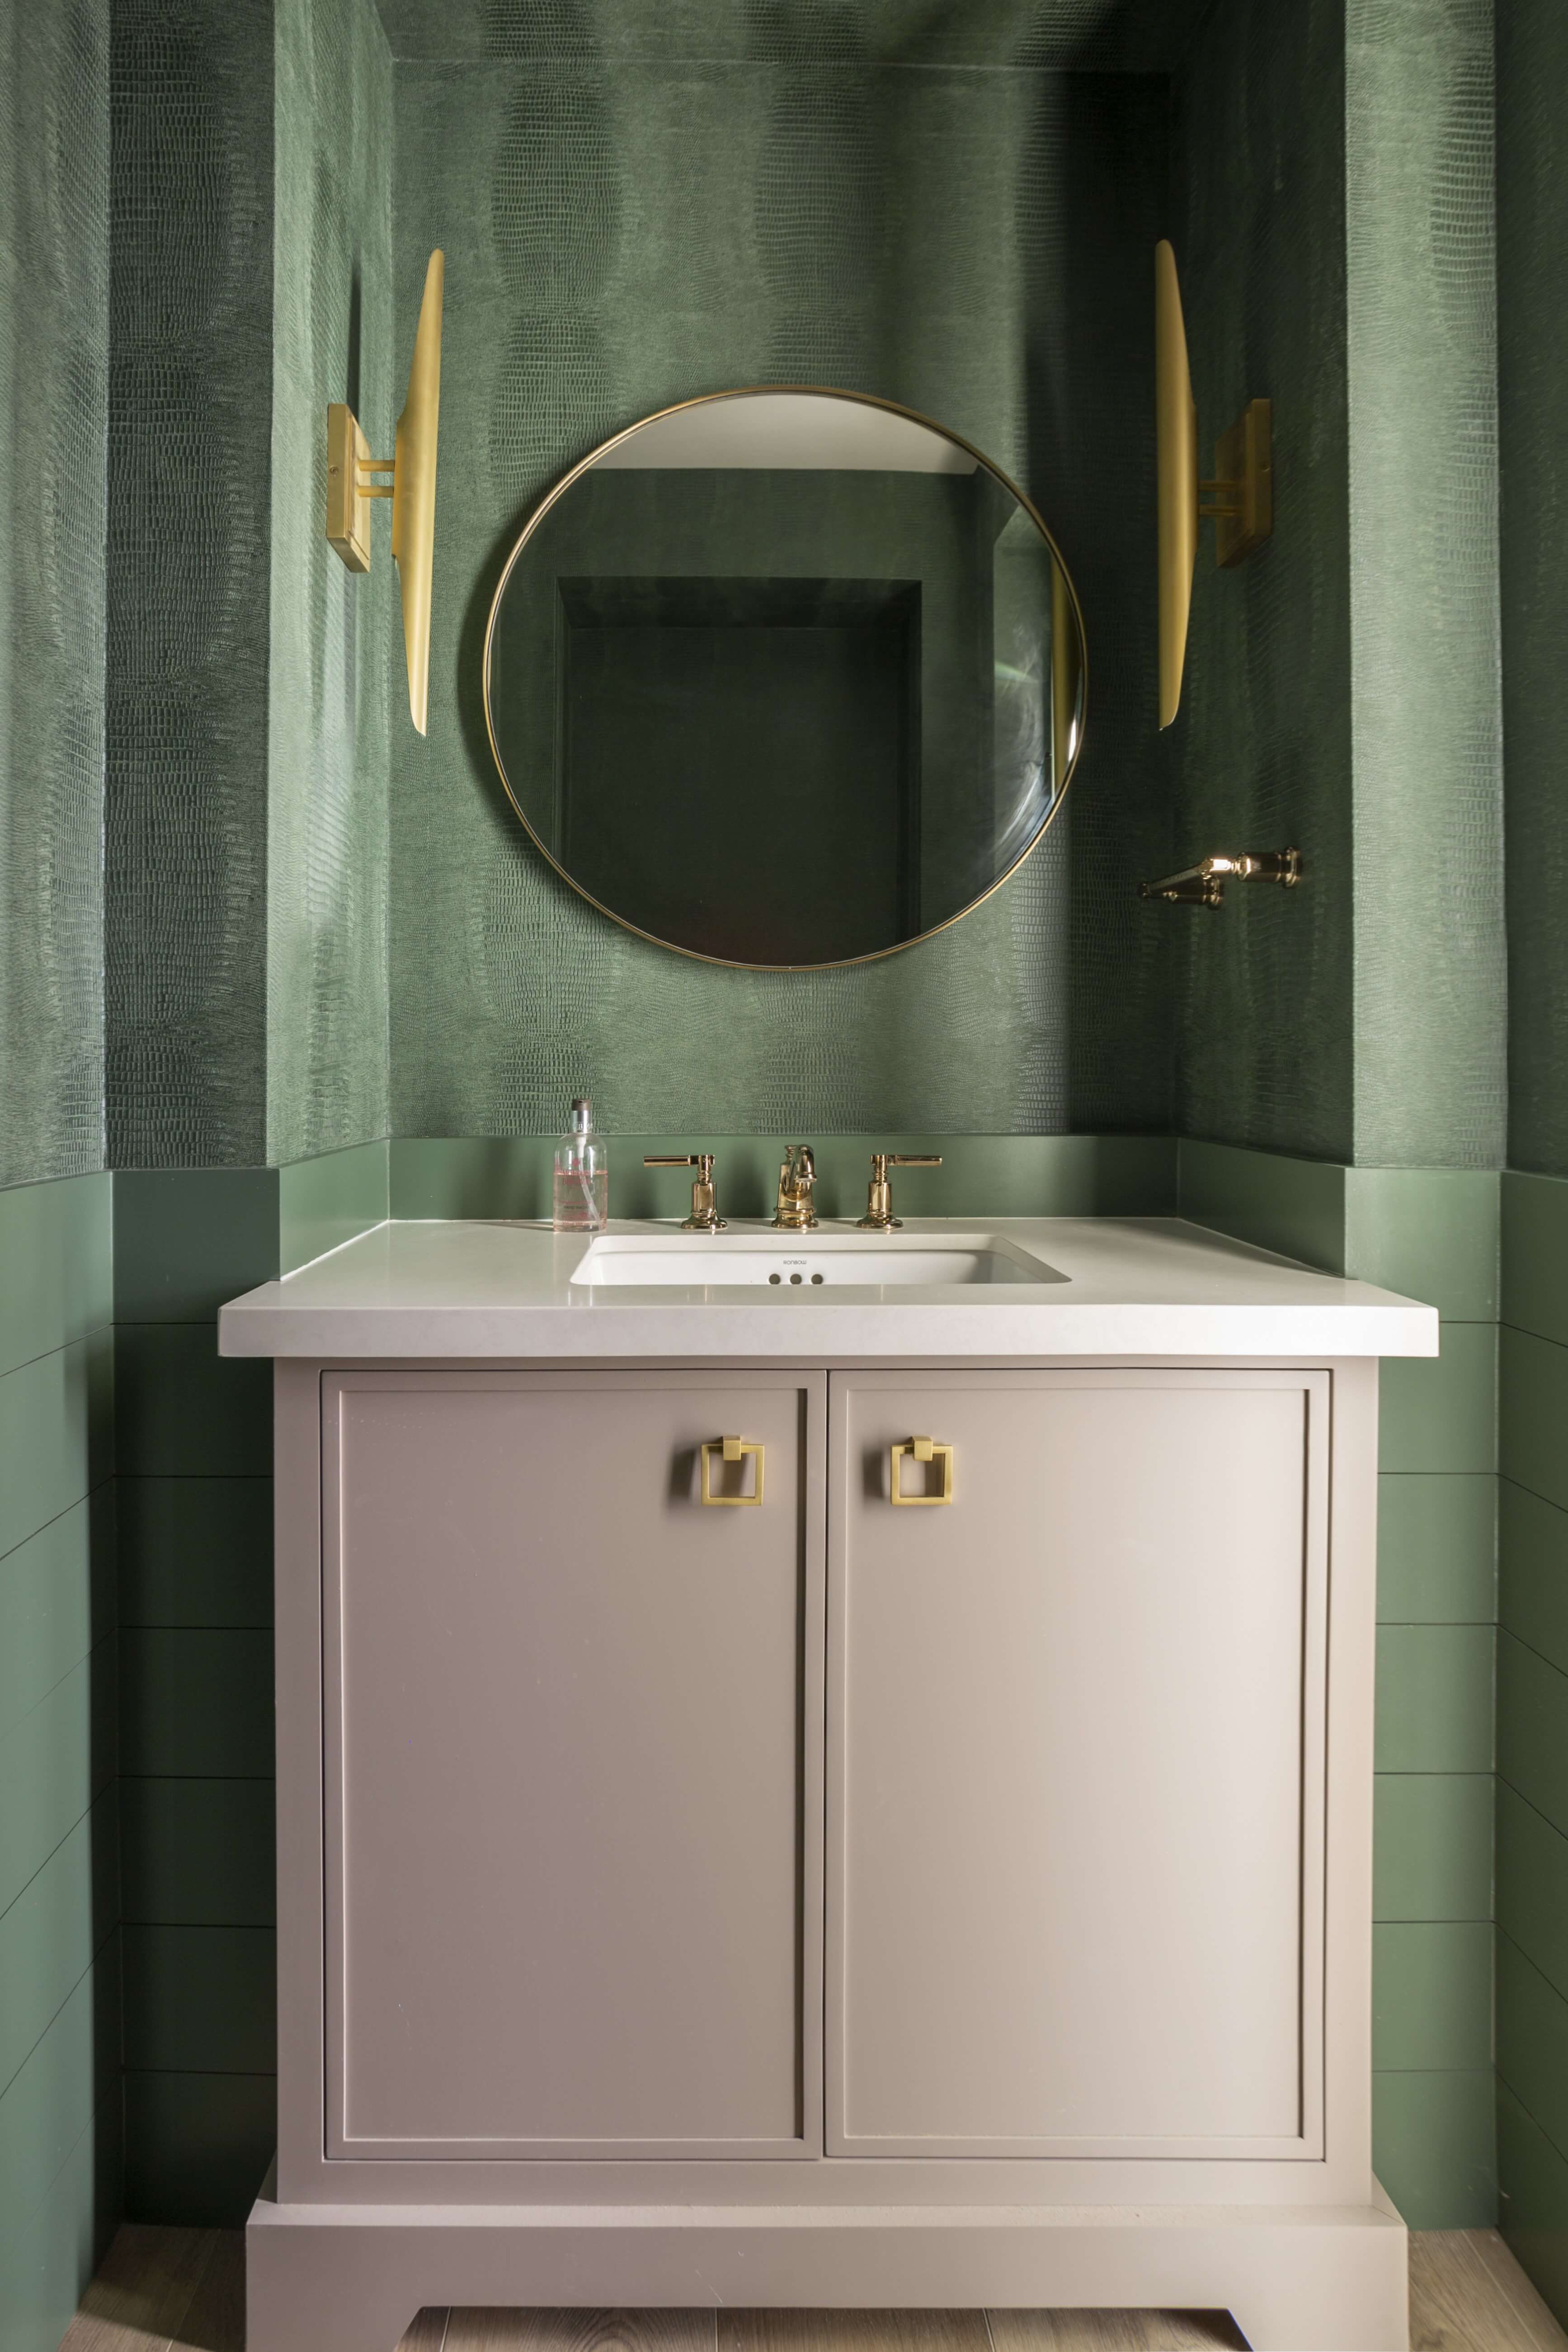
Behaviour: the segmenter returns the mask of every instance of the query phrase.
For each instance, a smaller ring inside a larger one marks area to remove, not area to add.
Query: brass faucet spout
[[[813,1150],[805,1144],[785,1146],[785,1155],[780,1170],[775,1212],[773,1223],[775,1229],[789,1231],[815,1231],[818,1223],[814,1203],[815,1166]]]

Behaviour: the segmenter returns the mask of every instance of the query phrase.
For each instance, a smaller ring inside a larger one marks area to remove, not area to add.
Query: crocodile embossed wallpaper
[[[391,919],[392,1129],[404,1135],[550,1132],[573,1093],[589,1090],[612,1130],[1163,1130],[1169,1120],[1171,1043],[1163,961],[1170,934],[1132,889],[1171,850],[1166,760],[1153,726],[1151,249],[1165,221],[1167,84],[1161,76],[880,62],[860,10],[821,9],[808,56],[781,35],[801,12],[685,5],[657,55],[630,58],[604,29],[648,11],[484,4],[429,12],[388,5],[395,53],[411,23],[423,51],[395,69],[397,352],[409,350],[426,256],[447,249],[447,299],[429,740],[394,720]],[[742,974],[688,962],[624,934],[555,880],[508,811],[492,767],[479,691],[481,635],[500,560],[538,492],[605,433],[688,394],[758,381],[819,382],[877,392],[948,422],[1022,478],[1058,532],[1086,605],[1090,671],[1089,748],[1064,816],[1014,879],[954,929],[882,964],[816,975]],[[902,23],[959,24],[963,12],[902,9]],[[1117,14],[1079,6],[1079,28]]]
[[[32,0],[0,12],[0,1185],[95,1170],[103,1166],[102,1038],[104,575],[104,451],[107,419],[109,263],[109,0]]]
[[[1568,746],[1568,659],[1564,659],[1564,617],[1568,613],[1568,316],[1563,301],[1563,267],[1568,238],[1568,13],[1559,0],[1514,0],[1499,20],[1499,257],[1503,681],[1510,848],[1508,883],[1510,1029],[1510,1162],[1516,1168],[1568,1177],[1568,840],[1563,822],[1564,746]]]
[[[1252,394],[1273,398],[1277,499],[1275,539],[1240,572],[1221,574],[1201,548],[1181,746],[1183,858],[1209,849],[1300,846],[1310,878],[1300,893],[1234,892],[1222,919],[1184,928],[1178,1122],[1184,1132],[1238,1145],[1374,1165],[1487,1168],[1501,1160],[1504,1015],[1497,591],[1496,352],[1491,254],[1491,0],[1308,0],[1288,10],[1221,0],[1175,80],[1174,184],[1184,191],[1185,292],[1205,471],[1215,439]]]
[[[407,726],[388,508],[373,509],[373,564],[369,576],[350,575],[323,537],[326,403],[347,397],[379,454],[390,448],[401,394],[392,372],[392,61],[372,0],[276,0],[276,207],[272,278],[275,322],[271,450],[267,1159],[279,1163],[376,1138],[387,1132],[387,776],[389,726]]]
[[[243,1164],[266,1159],[268,503],[272,327],[272,10],[207,0],[117,0],[113,9],[106,961],[108,1129],[110,1164],[144,1167]]]
[[[1343,0],[1260,10],[1228,0],[1210,16],[1173,87],[1173,180],[1181,206],[1174,230],[1199,423],[1200,473],[1212,473],[1213,443],[1253,395],[1274,401],[1276,535],[1241,569],[1217,571],[1206,525],[1200,544],[1182,711],[1173,730],[1180,769],[1178,865],[1211,851],[1300,846],[1310,865],[1310,884],[1294,892],[1233,888],[1219,918],[1177,916],[1171,938],[1181,968],[1178,1124],[1183,1133],[1237,1145],[1348,1161],[1352,1155],[1352,940],[1344,209]]]
[[[1498,561],[1498,363],[1495,257],[1493,0],[1348,0],[1345,7],[1354,950],[1355,1160],[1363,1165],[1493,1168],[1505,1148],[1506,1019]]]

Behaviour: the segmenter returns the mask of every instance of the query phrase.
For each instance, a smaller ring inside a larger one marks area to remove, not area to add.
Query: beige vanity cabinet
[[[1094,1370],[847,1372],[833,1378],[830,1422],[826,2132],[829,2153],[858,2156],[1314,2157],[1321,2153],[1323,1763],[1329,1377],[1324,1371]],[[914,1433],[936,1441],[930,1466],[891,1450]]]
[[[278,2171],[251,2214],[247,2297],[252,2352],[389,2352],[422,2304],[1230,2307],[1255,2347],[1404,2352],[1404,2232],[1370,2169],[1370,1954],[1376,1371],[1365,1360],[543,1364],[447,1359],[279,1361],[277,1378],[279,2133]]]
[[[365,1370],[323,1376],[327,2148],[329,2158],[797,2157],[821,2148],[822,1375]],[[733,1465],[710,1454],[704,1506],[701,1446],[727,1433],[759,1449]]]

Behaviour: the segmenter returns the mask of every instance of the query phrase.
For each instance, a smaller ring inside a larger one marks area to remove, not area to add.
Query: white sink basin
[[[1032,1285],[1064,1281],[1066,1276],[1008,1240],[990,1234],[930,1236],[849,1233],[793,1235],[765,1230],[741,1234],[602,1235],[591,1244],[572,1279],[577,1285],[762,1289],[784,1296],[847,1288],[948,1288],[954,1286]]]

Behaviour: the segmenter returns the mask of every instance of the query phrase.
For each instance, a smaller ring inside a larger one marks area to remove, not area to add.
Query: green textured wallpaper
[[[621,58],[793,62],[859,60],[904,64],[1152,71],[1171,66],[1204,0],[452,0],[437,9],[426,0],[379,0],[380,12],[396,58],[450,60],[497,56],[511,58],[606,55]]]
[[[1558,0],[1509,0],[1498,21],[1499,367],[1501,483],[1502,665],[1509,840],[1510,1162],[1517,1168],[1568,1175],[1568,938],[1562,917],[1568,883],[1568,829],[1563,819],[1563,775],[1568,754],[1568,672],[1563,620],[1568,609],[1568,317],[1562,299],[1563,257],[1568,246],[1568,15]]]
[[[1503,1159],[1506,1075],[1498,562],[1497,399],[1492,0],[1348,0],[1346,140],[1354,907],[1355,1160],[1362,1164],[1494,1168]]]
[[[260,1160],[266,1153],[268,513],[272,308],[272,9],[211,0],[117,0],[113,12],[105,977],[109,1153],[112,1166],[207,1165]]]
[[[103,1166],[102,1034],[104,575],[104,452],[108,406],[109,0],[36,0],[0,11],[0,1185]]]
[[[1568,677],[1562,621],[1568,593],[1568,339],[1561,298],[1563,252],[1568,234],[1568,16],[1557,0],[1499,0],[1497,28],[1499,351],[1502,669],[1508,842],[1509,1161],[1526,1172],[1504,1177],[1504,1317],[1500,1443],[1504,1482],[1500,1708],[1499,2062],[1500,2172],[1508,2240],[1561,2318],[1568,2321],[1568,1824],[1561,1792],[1568,1782],[1568,1496],[1558,1473],[1568,1351],[1568,958],[1563,914],[1568,857],[1562,782],[1568,753]]]
[[[1213,444],[1252,396],[1271,398],[1275,443],[1276,534],[1243,568],[1218,571],[1206,525],[1200,543],[1182,710],[1173,731],[1180,777],[1174,865],[1222,849],[1301,847],[1310,878],[1298,891],[1233,890],[1219,916],[1149,906],[1144,919],[1166,932],[1181,974],[1177,1118],[1182,1133],[1270,1151],[1349,1160],[1352,1150],[1352,896],[1348,687],[1350,643],[1345,322],[1343,0],[1267,8],[1225,0],[1209,16],[1173,85],[1173,236],[1180,268],[1199,425],[1200,472],[1213,472]]]
[[[380,1137],[387,1129],[386,796],[389,722],[406,724],[402,688],[401,642],[386,507],[373,509],[374,562],[369,577],[349,575],[323,537],[326,403],[347,398],[379,454],[390,449],[396,407],[392,377],[392,66],[373,0],[277,0],[269,630],[267,956],[268,1083],[266,1158],[278,1163]]]
[[[867,64],[847,38],[825,62],[785,63],[775,34],[801,12],[708,10],[708,27],[752,26],[764,62],[713,38],[700,56],[627,59],[605,34],[615,9],[444,11],[462,55],[395,71],[397,353],[408,350],[426,254],[444,245],[447,273],[429,740],[394,720],[391,913],[392,1130],[404,1135],[551,1132],[570,1094],[590,1088],[609,1128],[1018,1132],[1163,1128],[1171,1056],[1162,929],[1132,890],[1170,850],[1165,762],[1152,726],[1150,249],[1164,216],[1165,86],[1158,78]],[[509,813],[491,766],[479,695],[479,641],[500,560],[536,494],[609,429],[692,392],[765,380],[837,383],[896,398],[952,425],[1023,478],[1057,530],[1086,606],[1090,676],[1088,751],[1063,818],[1011,884],[954,929],[886,963],[818,976],[757,976],[701,968],[629,939],[555,881]],[[535,25],[551,28],[557,54],[517,59]],[[847,28],[860,16],[826,10],[811,22]]]

